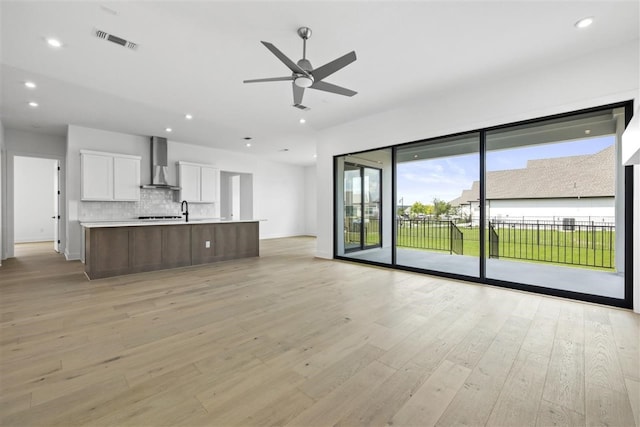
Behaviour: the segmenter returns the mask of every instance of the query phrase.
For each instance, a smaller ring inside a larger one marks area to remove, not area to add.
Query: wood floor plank
[[[344,383],[339,387],[318,401],[308,409],[301,413],[287,424],[291,426],[319,426],[334,425],[342,418],[349,414],[352,408],[361,405],[369,399],[375,389],[383,383],[397,371],[379,362],[374,361]]]
[[[580,343],[559,339],[555,339],[548,370],[547,379],[543,393],[543,399],[581,414],[585,414],[584,399],[585,380],[584,357],[584,345]]]
[[[638,355],[640,351],[640,316],[629,311],[624,310],[609,310],[609,319],[612,326],[613,335],[617,346],[618,356],[624,376],[636,381],[640,381],[640,364],[638,361]]]
[[[415,394],[418,389],[431,374],[434,369],[428,369],[410,362],[398,370],[374,390],[369,399],[354,407],[349,414],[338,421],[336,425],[346,427],[358,425],[366,426],[385,425],[390,425],[392,418],[405,403]]]
[[[628,395],[597,385],[588,382],[586,386],[586,426],[633,426],[635,421]]]
[[[310,377],[303,383],[298,388],[306,394],[316,400],[320,399],[345,382],[359,371],[367,366],[383,354],[384,350],[368,344],[365,344],[320,372],[316,375]]]
[[[80,262],[70,262],[41,244],[17,245],[18,258],[5,260],[0,270],[0,426],[110,426],[327,425],[356,426],[417,424],[458,425],[572,425],[639,424],[639,348],[640,317],[630,311],[358,264],[314,258],[315,238],[301,237],[260,241],[261,257],[90,281],[86,279]]]
[[[541,317],[539,318],[535,317],[532,322],[530,329],[522,345],[522,350],[538,354],[544,356],[550,356],[553,346],[558,321],[556,319],[552,319]]]
[[[442,363],[416,392],[394,416],[391,422],[394,425],[410,425],[431,426],[435,425],[453,398],[460,389],[471,372],[469,368],[444,360]]]
[[[622,372],[618,358],[618,354],[611,326],[599,322],[585,321],[585,371],[589,373],[586,377],[586,382],[592,384],[608,388],[621,393],[626,393],[626,388]]]
[[[640,426],[640,382],[632,379],[628,378],[625,381],[626,387],[634,417],[636,426]]]
[[[521,350],[516,359],[488,421],[488,425],[502,426],[535,425],[538,413],[550,357]]]
[[[540,404],[536,422],[536,427],[562,426],[565,427],[585,427],[586,423],[585,415],[576,412],[543,399]]]
[[[498,398],[514,362],[520,350],[521,344],[528,331],[531,320],[511,315],[492,343],[466,380],[463,386],[438,421],[437,425],[443,426],[456,425],[465,425],[470,426],[485,425]]]

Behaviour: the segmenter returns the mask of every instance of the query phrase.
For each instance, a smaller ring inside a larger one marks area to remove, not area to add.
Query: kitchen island
[[[210,263],[226,260],[259,256],[259,222],[255,220],[228,221],[220,220],[168,221],[141,221],[134,220],[119,222],[89,222],[81,223],[84,230],[85,264],[85,272],[89,279],[95,279],[135,273]]]

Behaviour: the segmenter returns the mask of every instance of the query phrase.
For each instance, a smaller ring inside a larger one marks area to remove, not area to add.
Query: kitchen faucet
[[[181,209],[182,213],[185,217],[185,222],[188,222],[189,220],[188,202],[185,200],[184,199],[181,203]]]

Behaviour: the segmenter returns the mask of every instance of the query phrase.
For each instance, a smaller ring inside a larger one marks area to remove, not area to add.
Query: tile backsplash
[[[159,189],[140,189],[140,200],[135,202],[97,202],[83,201],[79,203],[78,210],[78,216],[81,221],[102,220],[124,220],[136,218],[139,216],[162,215],[181,215],[180,203],[174,200],[174,191]],[[209,203],[206,204],[194,203],[189,205],[189,211],[190,217],[197,218],[212,218],[216,217],[215,204]]]

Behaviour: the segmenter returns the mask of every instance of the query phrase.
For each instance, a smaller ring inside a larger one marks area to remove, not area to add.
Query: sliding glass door
[[[381,209],[381,183],[382,173],[380,169],[345,163],[344,168],[344,246],[345,252],[357,251],[381,246],[381,223],[380,219]]]
[[[486,176],[487,278],[620,299],[624,299],[624,235],[619,232],[623,227],[624,200],[617,191],[624,183],[624,168],[616,163],[618,145],[615,140],[619,124],[615,110],[605,110],[528,124],[508,127],[487,132]]]
[[[475,277],[480,275],[479,192],[480,161],[479,152],[479,133],[465,135],[404,145],[396,149],[396,193],[398,198],[396,228],[396,265],[446,273]]]
[[[632,103],[624,103],[545,118],[335,157],[335,256],[495,285],[626,307],[631,304],[633,244],[630,238],[633,212],[633,168],[621,165],[621,136],[630,118]]]

